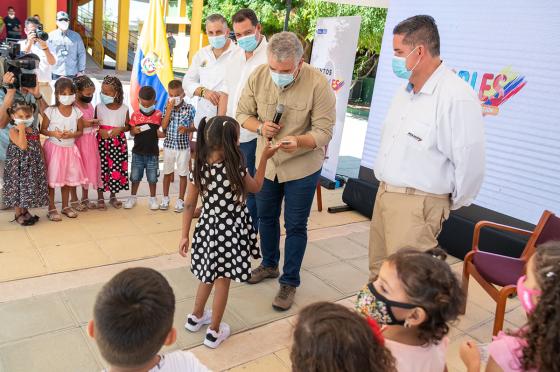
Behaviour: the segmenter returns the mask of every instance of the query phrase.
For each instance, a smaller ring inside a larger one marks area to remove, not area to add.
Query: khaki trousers
[[[380,187],[377,192],[370,231],[369,246],[369,261],[370,279],[375,278],[374,267],[375,263],[403,248],[410,248],[420,250],[428,250],[438,246],[437,237],[441,231],[443,222],[449,217],[450,205],[450,199],[435,194],[419,195],[393,192],[389,192]]]

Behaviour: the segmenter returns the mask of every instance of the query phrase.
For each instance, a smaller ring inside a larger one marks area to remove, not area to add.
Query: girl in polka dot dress
[[[122,190],[129,190],[128,169],[128,156],[127,141],[124,133],[130,129],[129,122],[129,114],[127,105],[123,104],[124,93],[121,81],[117,77],[108,75],[104,79],[101,87],[100,98],[101,102],[95,107],[95,118],[98,119],[99,127],[97,134],[98,148],[100,157],[101,179],[101,184],[98,188],[98,203],[97,208],[101,210],[106,210],[104,199],[104,192],[110,192],[110,204],[115,208],[122,208],[122,203],[117,198],[117,193]]]
[[[227,301],[230,281],[245,282],[251,277],[251,257],[256,258],[260,257],[256,234],[246,204],[247,193],[258,193],[263,184],[267,160],[271,158],[278,149],[279,145],[266,147],[263,151],[257,171],[253,179],[247,172],[244,159],[239,148],[239,136],[240,126],[233,118],[225,116],[215,116],[207,122],[205,118],[200,123],[197,134],[197,145],[194,169],[190,176],[184,213],[180,254],[186,258],[189,248],[189,234],[194,212],[200,193],[203,205],[201,215],[195,228],[191,250],[191,271],[200,280],[193,312],[187,316],[186,329],[195,333],[204,325],[209,325],[204,342],[207,347],[215,348],[229,336],[231,328],[225,323],[221,322]],[[205,305],[214,286],[215,290],[212,311],[205,309]]]

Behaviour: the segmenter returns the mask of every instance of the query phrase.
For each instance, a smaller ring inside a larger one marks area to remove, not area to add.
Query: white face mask
[[[59,102],[63,105],[70,105],[74,103],[75,99],[75,95],[74,94],[72,95],[60,95],[59,98]]]
[[[180,105],[180,104],[182,100],[183,99],[179,96],[180,97],[172,97],[173,103],[174,101],[174,106],[176,106]]]
[[[60,30],[64,31],[68,30],[69,26],[69,22],[67,21],[57,21],[56,23],[59,29],[62,29]]]

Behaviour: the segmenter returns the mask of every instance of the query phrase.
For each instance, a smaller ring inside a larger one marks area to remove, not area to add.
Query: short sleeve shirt
[[[162,118],[162,112],[155,109],[151,115],[146,115],[139,111],[135,111],[130,118],[129,123],[132,126],[137,126],[148,125],[150,129],[140,132],[134,136],[134,146],[132,150],[133,153],[148,155],[159,155],[158,138],[157,132],[161,124]]]
[[[179,133],[179,127],[183,126],[187,127],[193,125],[193,121],[195,114],[195,110],[193,106],[184,102],[183,102],[178,106],[173,108],[170,115],[170,120],[166,132],[166,136],[164,142],[164,148],[179,150],[187,150],[189,147],[189,138],[188,134],[183,134]],[[165,116],[166,112],[166,107],[162,115]]]

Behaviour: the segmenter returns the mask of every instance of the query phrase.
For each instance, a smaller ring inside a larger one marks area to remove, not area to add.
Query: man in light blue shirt
[[[52,79],[55,80],[63,76],[71,78],[83,74],[86,66],[86,51],[82,40],[79,34],[73,31],[68,29],[69,25],[69,17],[66,12],[58,11],[56,19],[57,29],[49,33],[48,47],[55,54],[56,62],[52,69]]]

